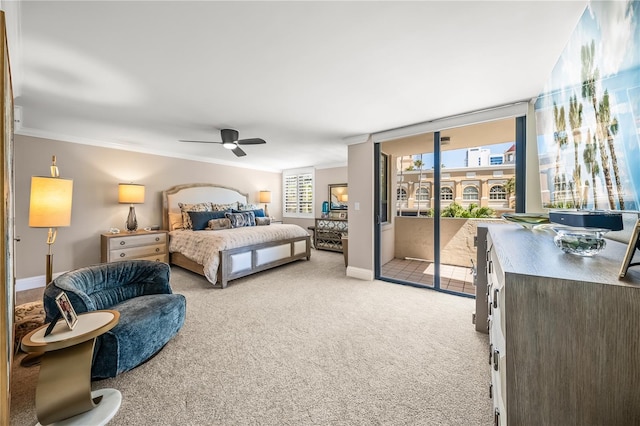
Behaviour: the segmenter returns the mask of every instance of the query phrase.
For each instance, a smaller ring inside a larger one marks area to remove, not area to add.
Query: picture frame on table
[[[341,212],[338,214],[338,218],[341,219],[347,219],[347,212]]]
[[[631,263],[637,250],[640,250],[640,219],[638,219],[631,234],[623,262],[619,274],[619,280],[625,277],[630,266],[635,266],[640,263]]]
[[[78,317],[66,293],[62,292],[56,296],[55,300],[61,315],[64,319],[70,329],[74,328],[78,321]]]

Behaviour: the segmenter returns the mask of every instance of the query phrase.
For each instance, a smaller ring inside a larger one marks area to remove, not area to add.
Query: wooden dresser
[[[106,233],[101,235],[101,262],[111,262],[123,260],[139,259],[159,261],[169,263],[168,248],[168,232],[163,230],[157,231],[147,231],[141,230],[139,231],[130,233],[128,232],[116,234]]]
[[[343,252],[342,236],[347,236],[348,230],[348,219],[343,219],[315,218],[315,230],[314,245],[316,249]]]
[[[640,267],[631,268],[626,278],[620,282],[617,277],[626,248],[624,244],[607,240],[607,247],[595,257],[586,258],[564,253],[553,244],[553,231],[530,231],[514,225],[488,225],[486,236],[486,256],[488,325],[490,342],[488,359],[491,373],[490,395],[493,400],[496,425],[640,425]]]

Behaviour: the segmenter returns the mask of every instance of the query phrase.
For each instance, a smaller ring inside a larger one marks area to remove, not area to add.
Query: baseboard
[[[361,268],[357,268],[352,266],[348,266],[346,272],[347,276],[359,279],[369,281],[373,281],[374,277],[373,271]]]
[[[15,292],[28,290],[36,288],[44,287],[46,285],[45,281],[45,277],[44,275],[38,276],[25,278],[16,280]]]
[[[20,279],[16,279],[15,292],[45,287],[46,285],[46,279],[45,275],[40,275],[42,276],[37,276]],[[53,279],[65,272],[60,272],[60,273],[53,274]]]

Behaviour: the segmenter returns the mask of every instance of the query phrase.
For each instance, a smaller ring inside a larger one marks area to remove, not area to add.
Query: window
[[[417,201],[429,201],[430,197],[430,193],[429,188],[423,187],[421,187],[416,190],[416,197]]]
[[[453,192],[452,188],[448,187],[441,187],[441,200],[453,200]]]
[[[398,188],[397,191],[397,200],[400,201],[406,201],[407,199],[407,193],[405,189],[403,188]]]
[[[302,169],[283,171],[283,216],[288,217],[314,218],[313,204],[314,182],[314,171],[311,167],[307,169]]]
[[[492,200],[506,200],[506,192],[504,186],[500,185],[496,185],[492,187],[491,188],[489,192],[489,199]]]
[[[468,186],[464,188],[463,193],[463,200],[478,200],[479,198],[479,192],[477,187],[473,186]]]

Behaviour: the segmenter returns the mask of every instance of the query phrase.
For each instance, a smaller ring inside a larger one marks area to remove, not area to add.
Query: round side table
[[[69,328],[64,320],[60,319],[49,335],[44,336],[48,323],[24,336],[21,346],[23,351],[30,353],[43,353],[36,391],[35,403],[37,418],[42,426],[63,421],[64,425],[104,425],[116,414],[120,406],[122,397],[117,389],[102,389],[91,393],[91,369],[94,345],[97,337],[116,326],[119,320],[119,312],[111,310],[102,310],[83,313],[78,315],[78,321],[73,330]]]

